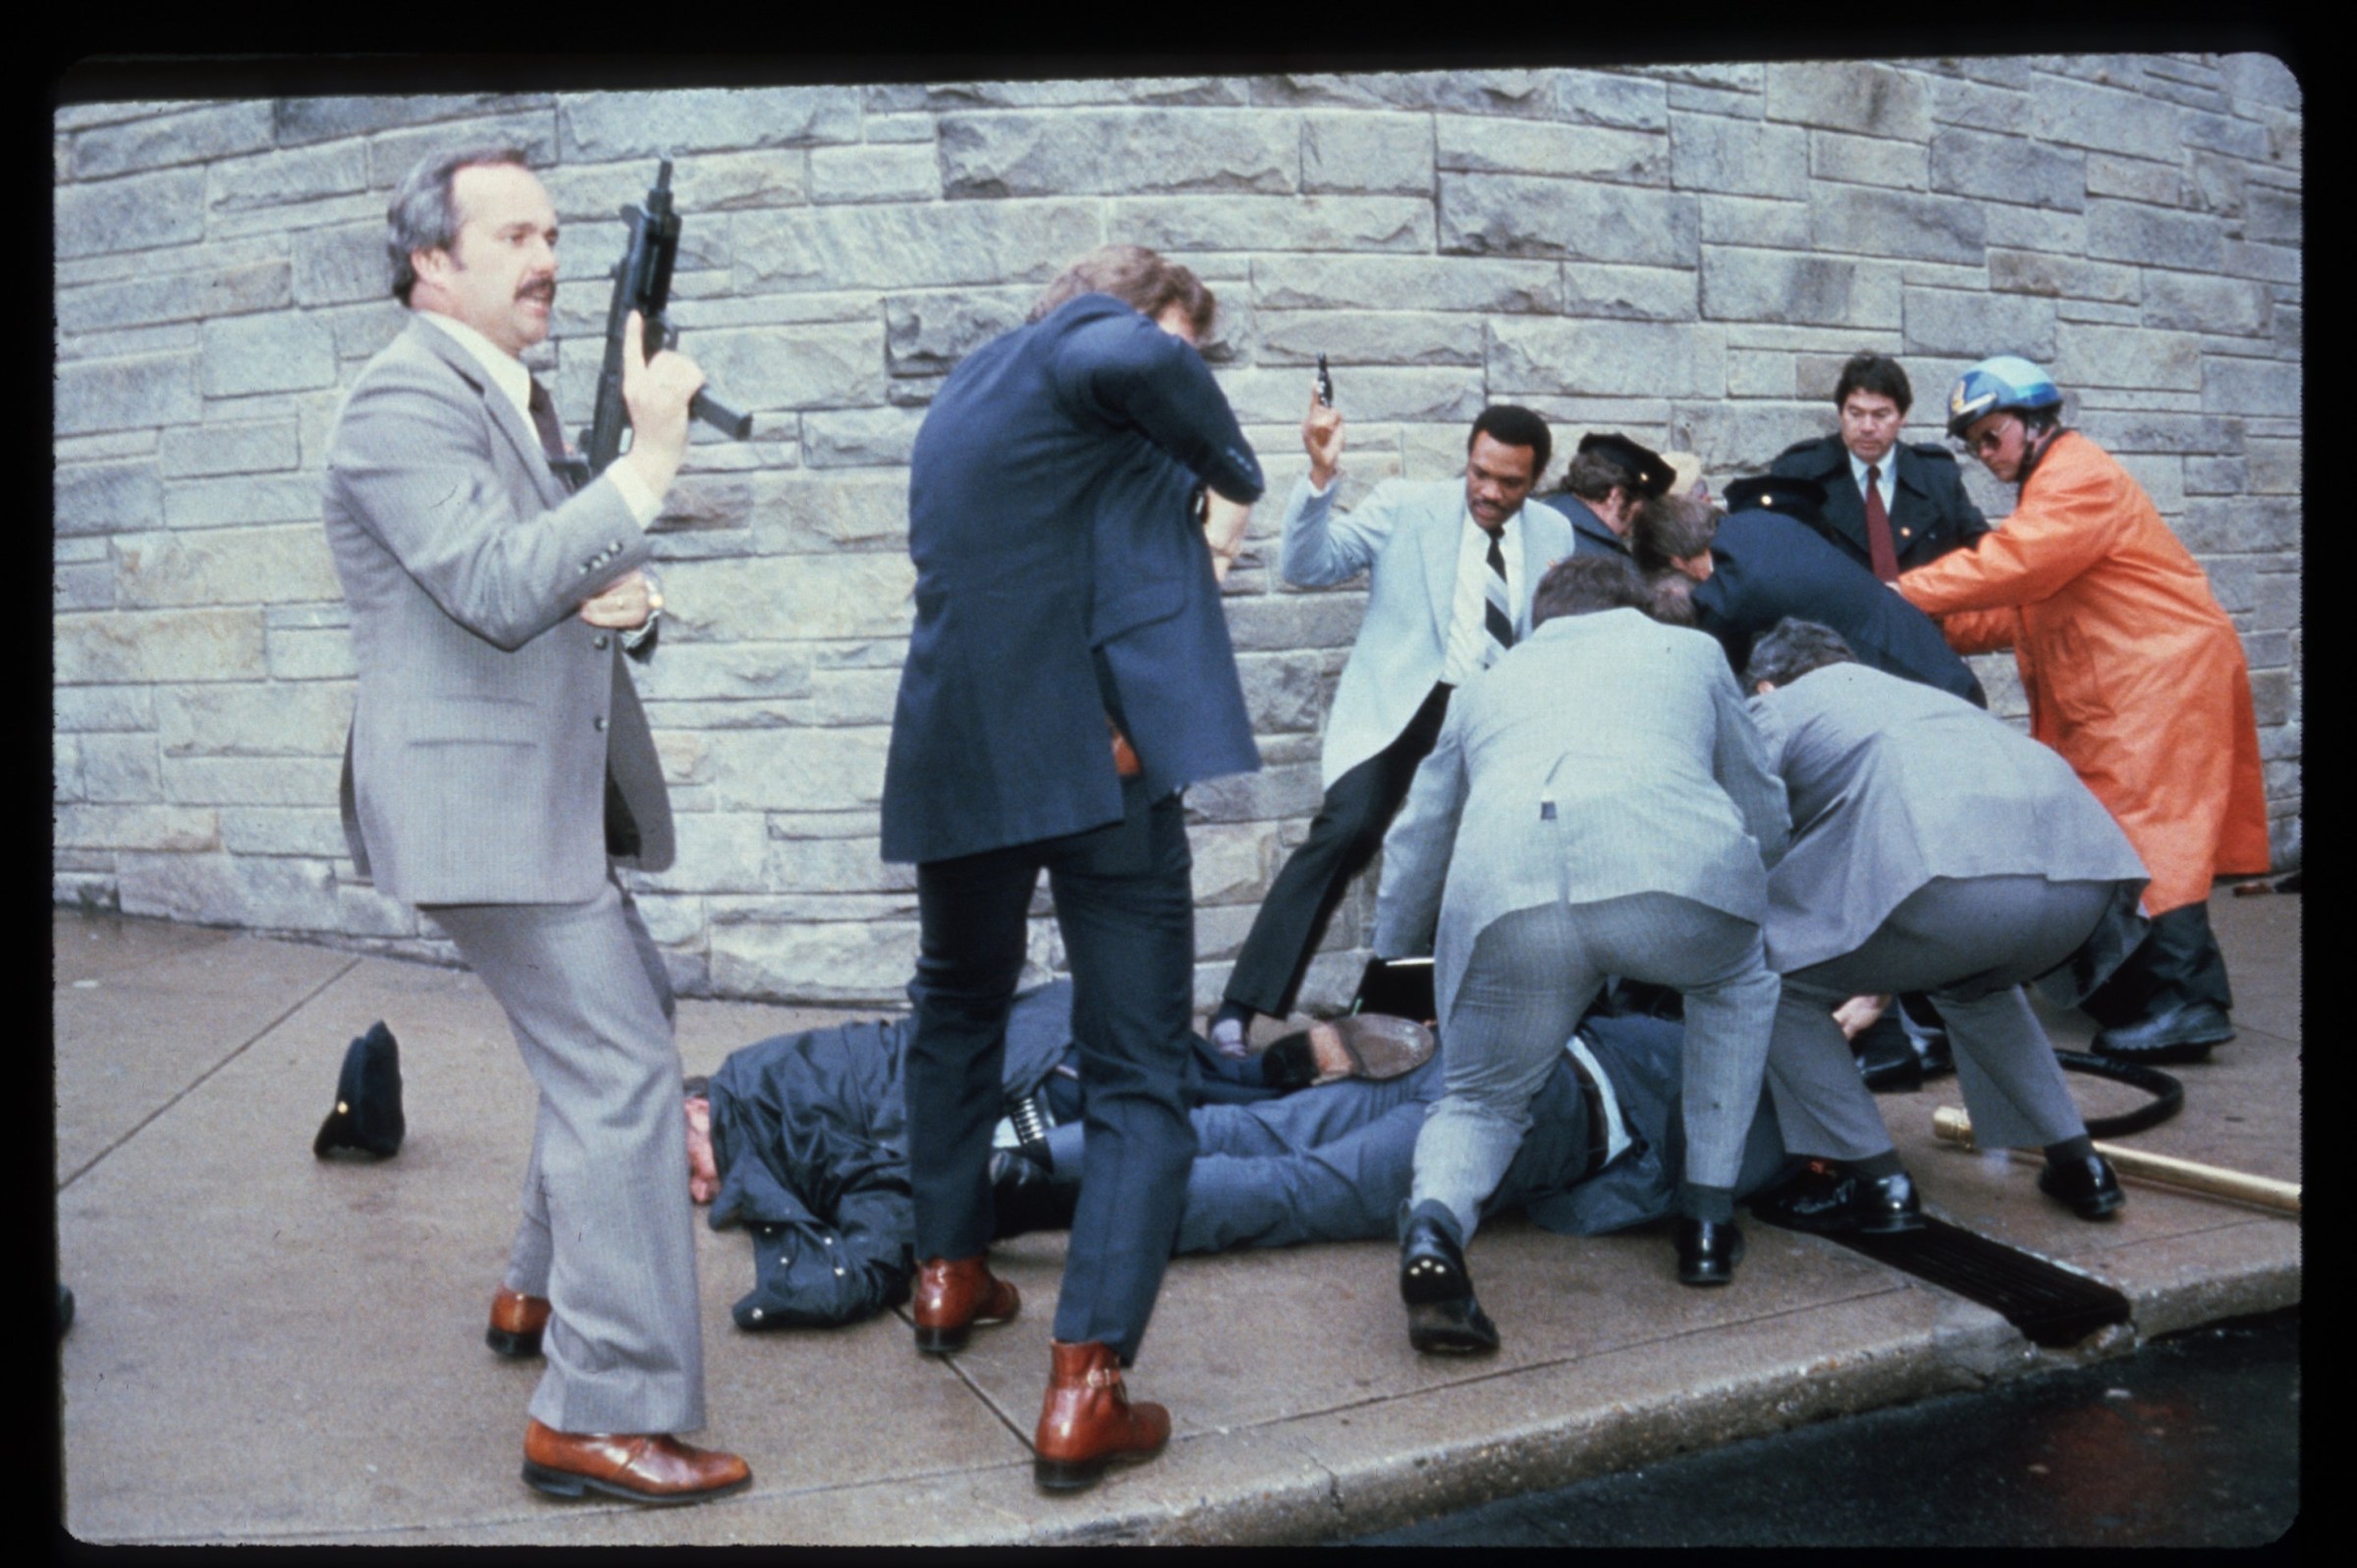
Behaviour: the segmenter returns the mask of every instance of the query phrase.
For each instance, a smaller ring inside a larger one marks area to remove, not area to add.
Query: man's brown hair
[[[1708,501],[1697,497],[1664,496],[1647,502],[1633,514],[1627,542],[1639,568],[1650,573],[1708,551],[1715,537],[1720,514]]]
[[[1184,265],[1169,260],[1150,248],[1133,244],[1111,244],[1089,251],[1071,262],[1046,289],[1030,310],[1028,319],[1038,321],[1074,297],[1090,293],[1106,293],[1156,320],[1173,304],[1182,307],[1198,340],[1208,338],[1217,315],[1217,301],[1212,292]]]
[[[1547,570],[1534,591],[1530,621],[1534,628],[1559,616],[1584,614],[1624,607],[1650,611],[1654,599],[1650,587],[1626,556],[1616,552],[1567,556]]]

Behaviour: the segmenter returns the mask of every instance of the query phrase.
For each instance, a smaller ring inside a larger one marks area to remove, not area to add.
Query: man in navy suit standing
[[[999,1112],[1007,1019],[1025,955],[1026,912],[1044,867],[1071,967],[1089,1143],[1055,1323],[1051,1378],[1035,1436],[1035,1482],[1057,1491],[1091,1486],[1110,1461],[1148,1459],[1168,1441],[1168,1411],[1127,1399],[1121,1373],[1135,1357],[1172,1248],[1195,1143],[1181,1089],[1191,1034],[1192,871],[1178,791],[1190,782],[1259,767],[1214,573],[1263,488],[1261,469],[1194,344],[1211,329],[1217,302],[1190,271],[1139,246],[1115,245],[1085,254],[1045,291],[1028,323],[967,355],[937,392],[912,452],[909,519],[916,616],[896,708],[882,802],[882,856],[917,865],[920,946],[905,1079],[918,1275],[912,1312],[920,1350],[950,1353],[974,1326],[1014,1317],[1016,1291],[988,1271],[990,1137]]]
[[[1911,388],[1903,368],[1887,356],[1860,353],[1846,362],[1832,397],[1840,418],[1838,433],[1789,446],[1771,463],[1771,475],[1811,479],[1828,492],[1819,531],[1884,581],[1971,543],[1989,529],[1986,520],[1966,495],[1954,458],[1940,444],[1905,445],[1897,439],[1911,403]]]

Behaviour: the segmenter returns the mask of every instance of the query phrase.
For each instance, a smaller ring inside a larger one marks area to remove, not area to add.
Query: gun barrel
[[[734,439],[748,439],[752,421],[751,415],[735,410],[703,391],[699,391],[691,402],[688,410],[691,417],[702,420]]]

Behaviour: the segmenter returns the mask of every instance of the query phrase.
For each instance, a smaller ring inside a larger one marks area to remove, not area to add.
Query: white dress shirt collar
[[[1879,470],[1876,483],[1883,497],[1887,514],[1894,502],[1895,468],[1898,449],[1895,443],[1875,467]],[[1853,485],[1862,494],[1867,481],[1867,470],[1870,465],[1844,448],[1851,468]]]
[[[532,426],[529,405],[531,374],[520,359],[502,350],[476,329],[448,315],[421,308],[415,312],[449,335],[484,367],[485,372],[524,416],[527,428]]]

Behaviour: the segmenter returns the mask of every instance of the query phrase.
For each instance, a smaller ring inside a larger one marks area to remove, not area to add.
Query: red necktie
[[[1866,529],[1872,570],[1877,577],[1886,582],[1894,581],[1899,573],[1895,550],[1890,520],[1879,489],[1879,467],[1871,464],[1867,471],[1864,495]]]

